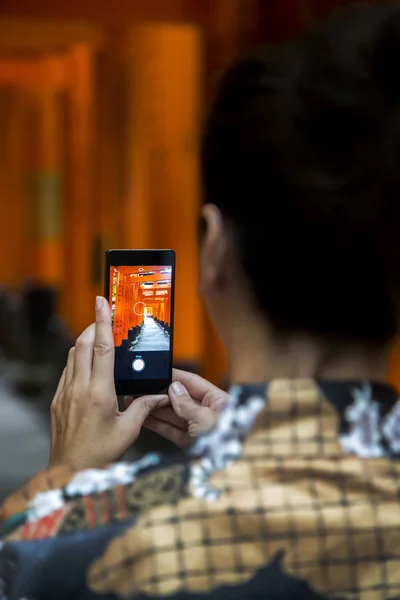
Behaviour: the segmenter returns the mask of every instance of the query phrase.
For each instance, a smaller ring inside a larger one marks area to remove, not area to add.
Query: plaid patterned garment
[[[326,598],[368,600],[400,598],[400,405],[392,388],[366,382],[317,382],[310,380],[280,380],[261,385],[235,387],[214,431],[200,438],[186,456],[169,458],[151,454],[135,464],[120,463],[105,469],[74,473],[62,468],[40,474],[21,490],[9,498],[2,507],[0,555],[0,600],[127,599],[163,598],[178,599]]]

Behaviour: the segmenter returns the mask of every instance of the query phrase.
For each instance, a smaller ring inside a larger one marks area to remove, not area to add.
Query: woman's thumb
[[[202,433],[208,432],[213,428],[218,417],[217,413],[211,409],[200,405],[194,401],[182,383],[178,382],[174,382],[169,388],[168,393],[175,412],[178,416],[188,422],[188,431],[190,435],[194,437]]]
[[[132,437],[136,436],[137,437],[144,422],[150,415],[153,410],[165,406],[169,401],[168,396],[164,395],[150,395],[134,398],[125,397],[125,403],[126,409],[122,417],[123,422]],[[136,440],[132,439],[132,443]]]

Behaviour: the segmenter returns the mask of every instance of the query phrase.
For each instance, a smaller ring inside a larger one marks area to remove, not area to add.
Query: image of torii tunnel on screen
[[[115,351],[115,378],[119,380],[125,380],[133,378],[152,379],[168,379],[171,359],[170,353],[171,341],[171,288],[172,266],[110,266],[110,298]]]

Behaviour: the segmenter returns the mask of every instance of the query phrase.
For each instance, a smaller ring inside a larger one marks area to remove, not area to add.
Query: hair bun
[[[383,23],[378,32],[373,54],[373,64],[378,84],[389,101],[394,102],[400,102],[400,6],[393,6],[393,13]]]

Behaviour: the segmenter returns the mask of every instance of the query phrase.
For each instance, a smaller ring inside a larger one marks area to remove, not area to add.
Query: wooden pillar
[[[72,47],[69,56],[69,64],[70,86],[68,98],[68,179],[64,206],[65,242],[64,252],[65,256],[65,311],[70,329],[74,335],[78,334],[94,320],[95,289],[94,282],[94,234],[95,230],[94,217],[96,206],[93,196],[93,188],[94,166],[93,162],[94,142],[93,126],[95,115],[94,86],[94,52],[92,46],[87,44],[80,44]]]
[[[10,90],[0,89],[0,127],[1,131],[5,132],[5,140],[0,148],[0,192],[2,200],[2,205],[5,207],[3,217],[0,221],[0,284],[9,286],[13,278],[13,272],[14,268],[13,261],[10,261],[10,255],[11,249],[10,244],[11,240],[8,233],[9,230],[8,219],[4,218],[9,210],[11,213],[11,220],[14,221],[13,207],[10,196],[10,186],[8,156],[9,130],[7,125],[9,121],[11,107],[10,98]]]
[[[130,41],[130,55],[131,91],[130,104],[132,112],[129,128],[129,161],[127,172],[128,180],[125,207],[124,246],[137,247],[173,248],[177,254],[177,265],[175,319],[175,362],[197,365],[201,359],[203,346],[200,302],[197,293],[197,224],[199,209],[198,143],[202,96],[201,76],[202,72],[201,39],[199,30],[192,26],[159,24],[140,27],[134,32]]]
[[[148,42],[145,31],[137,30],[128,35],[127,46],[127,98],[128,112],[127,116],[126,155],[125,181],[122,214],[122,224],[121,235],[122,246],[126,248],[147,248],[151,247],[150,232],[151,209],[149,203],[149,150],[150,142],[148,138],[149,115],[148,104],[153,99],[149,96],[148,67]]]
[[[32,275],[36,284],[59,287],[63,277],[63,267],[61,241],[61,188],[61,151],[62,147],[61,128],[61,111],[59,92],[47,86],[41,89],[35,90],[36,114],[38,120],[37,139],[32,141],[37,144],[38,151],[36,168],[30,175],[31,180],[29,201],[31,210],[31,215],[30,219],[32,240],[31,252],[32,268]]]
[[[8,234],[13,243],[13,277],[10,283],[13,289],[17,290],[27,274],[27,255],[29,251],[27,244],[27,225],[28,211],[26,193],[26,155],[25,151],[26,137],[27,96],[24,89],[15,89],[13,93],[13,104],[9,122],[10,133],[8,147],[9,162],[11,181],[11,189],[10,206],[14,219],[9,224]]]
[[[104,253],[107,249],[124,247],[124,219],[123,208],[124,186],[124,146],[126,130],[126,93],[124,64],[121,50],[115,40],[111,38],[96,59],[96,111],[95,142],[93,150],[95,158],[95,168],[94,189],[95,205],[93,215],[95,230],[95,256],[94,283],[96,295],[103,292]],[[118,38],[122,39],[121,31]]]
[[[29,254],[26,244],[26,236],[25,225],[26,221],[25,206],[25,163],[24,159],[25,141],[25,123],[26,109],[25,96],[22,90],[16,89],[1,89],[0,94],[0,126],[3,142],[0,149],[0,192],[3,210],[3,217],[0,221],[0,284],[16,290],[27,269],[27,258]]]

